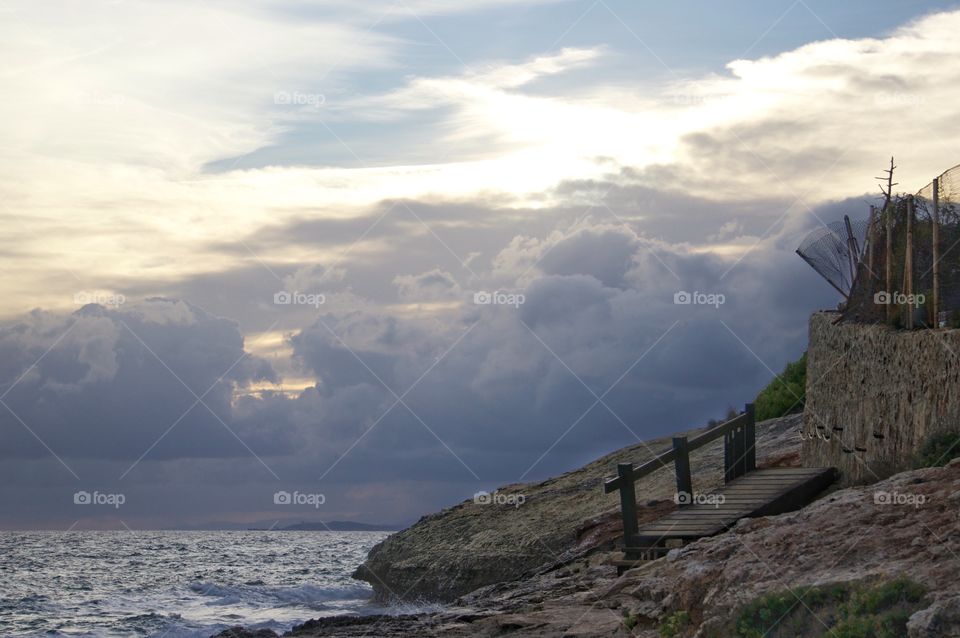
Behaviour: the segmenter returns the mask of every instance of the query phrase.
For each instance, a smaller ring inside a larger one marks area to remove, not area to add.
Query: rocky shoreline
[[[671,438],[663,437],[618,450],[578,469],[539,483],[504,485],[497,492],[504,504],[476,504],[472,499],[423,518],[409,528],[391,535],[375,547],[353,576],[371,583],[377,600],[385,602],[419,600],[450,602],[483,586],[528,577],[544,567],[557,566],[611,544],[621,529],[618,494],[605,494],[601,488],[603,479],[616,475],[616,464],[629,461],[640,464],[671,446]],[[756,432],[759,463],[798,464],[801,414],[760,423]],[[641,502],[641,521],[655,519],[674,508],[675,478],[671,464],[636,483],[636,492]],[[722,441],[718,440],[692,454],[696,490],[705,490],[722,485]],[[505,502],[522,497],[523,505],[513,507]]]
[[[620,636],[693,636],[707,638],[740,635],[731,623],[751,601],[799,586],[830,587],[841,592],[901,578],[914,579],[925,591],[912,607],[896,610],[907,618],[910,638],[960,636],[960,527],[960,459],[946,467],[903,472],[877,484],[832,491],[802,510],[778,516],[744,520],[729,532],[670,551],[669,556],[618,575],[608,564],[620,524],[614,504],[566,530],[567,545],[540,566],[449,598],[449,605],[437,613],[392,616],[342,617],[313,620],[292,629],[286,636]],[[473,520],[471,501],[424,519],[403,533],[402,543],[383,542],[380,551],[372,550],[368,564],[377,565],[389,551],[409,561],[395,574],[384,575],[400,583],[415,562],[416,528],[428,529],[430,539],[447,518],[453,535],[479,524]],[[794,464],[797,460],[797,416],[758,425],[758,458],[762,464]],[[638,461],[639,451],[627,449],[546,483],[523,487],[535,495],[555,488],[563,503],[565,486],[606,475],[619,457]],[[641,516],[655,518],[672,509],[672,476],[661,470],[638,484],[638,494],[651,495]],[[271,638],[274,632],[251,632],[237,628],[219,634],[218,638]],[[792,608],[796,624],[820,618],[803,601]],[[429,575],[448,554],[442,552],[419,559]],[[717,449],[707,448],[698,461],[705,467],[715,467]],[[598,507],[604,502],[597,482],[592,484]],[[519,571],[523,566],[504,565],[504,574]],[[801,635],[822,635],[814,629]]]

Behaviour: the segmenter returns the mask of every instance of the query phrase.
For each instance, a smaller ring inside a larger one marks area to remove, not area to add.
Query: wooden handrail
[[[619,463],[617,467],[617,477],[604,481],[604,492],[608,493],[619,490],[623,525],[625,550],[629,559],[631,539],[638,533],[635,487],[635,482],[672,462],[675,467],[677,488],[676,497],[677,504],[682,507],[692,504],[694,500],[690,460],[690,452],[724,436],[724,478],[727,482],[753,471],[756,465],[755,444],[755,413],[753,404],[747,404],[743,413],[726,422],[713,427],[690,439],[685,436],[674,437],[672,447],[639,466],[635,466],[631,463]]]
[[[671,448],[639,466],[633,466],[630,474],[633,483],[662,467],[668,467],[668,464],[674,461],[675,457],[675,450]],[[611,479],[607,479],[604,483],[604,490],[606,494],[620,489],[621,485],[621,477],[619,476]]]
[[[726,422],[717,425],[687,441],[687,451],[693,451],[719,438],[745,424],[750,415],[746,411]],[[633,466],[632,475],[634,482],[650,474],[661,467],[667,467],[669,463],[674,462],[676,458],[676,448],[670,448],[639,466]],[[604,492],[608,494],[621,488],[621,476],[605,480],[604,485]]]

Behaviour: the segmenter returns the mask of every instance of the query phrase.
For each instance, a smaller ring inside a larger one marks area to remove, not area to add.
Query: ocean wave
[[[252,604],[258,606],[307,606],[313,608],[330,601],[363,600],[370,598],[373,590],[366,584],[353,584],[337,586],[322,586],[307,584],[292,586],[271,586],[260,584],[229,585],[209,582],[197,581],[188,586],[192,592],[201,596],[214,598],[206,604],[221,605]]]

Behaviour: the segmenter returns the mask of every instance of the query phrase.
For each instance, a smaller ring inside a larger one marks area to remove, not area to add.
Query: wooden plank
[[[732,486],[715,494],[726,494],[751,490],[763,490],[781,488],[788,486],[814,478],[814,476],[804,475],[790,478],[774,479],[739,484]]]
[[[661,521],[642,527],[637,533],[641,535],[654,530],[659,531],[673,529],[681,529],[685,528],[711,526],[720,524],[724,521],[732,521],[738,518],[732,515],[724,517],[702,517],[698,519],[680,520],[671,520]]]
[[[808,475],[814,475],[819,473],[809,468],[765,468],[763,469],[758,469],[743,478],[744,481],[751,480],[757,480],[763,477],[772,476],[785,476]]]
[[[708,520],[704,519],[699,521],[685,522],[676,522],[654,526],[645,527],[640,530],[640,536],[646,536],[660,535],[683,532],[681,531],[696,530],[701,531],[705,529],[709,529],[733,523],[737,520],[734,516],[724,519]]]
[[[667,467],[669,463],[673,462],[675,451],[671,448],[639,466],[631,466],[630,480],[634,482],[650,474],[659,469]],[[604,481],[604,489],[605,493],[610,493],[619,489],[623,483],[623,481],[619,474],[619,463],[618,466],[618,477]]]
[[[673,530],[658,532],[650,532],[654,539],[664,542],[668,540],[684,540],[691,541],[703,538],[714,536],[725,531],[731,527],[731,524],[719,525],[709,528],[700,528],[680,530]],[[652,545],[637,541],[628,546],[625,546],[625,550],[632,554],[638,548],[649,547]]]
[[[791,510],[807,502],[835,479],[835,471],[831,468],[814,468],[797,475],[792,479],[767,485],[758,491],[755,483],[762,470],[746,475],[716,494],[731,499],[717,507],[701,504],[673,512],[640,528],[635,535],[629,537],[632,545],[648,542],[650,538],[665,539],[676,538],[691,539],[714,535],[730,528],[741,518],[773,514]],[[735,495],[728,492],[740,492]]]
[[[733,521],[700,526],[679,528],[681,527],[644,530],[641,537],[661,541],[676,538],[700,538],[714,535],[728,529],[733,523]],[[634,547],[643,546],[644,542],[636,541],[629,547]]]

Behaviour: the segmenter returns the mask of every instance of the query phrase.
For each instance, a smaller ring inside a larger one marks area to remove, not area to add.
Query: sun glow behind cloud
[[[564,180],[602,180],[614,166],[628,167],[660,187],[720,198],[777,196],[801,198],[805,206],[866,189],[880,159],[896,151],[905,167],[903,183],[919,185],[942,168],[953,142],[935,129],[951,116],[959,83],[951,64],[930,64],[959,52],[960,13],[938,14],[878,40],[817,42],[775,57],[730,62],[728,75],[675,78],[667,85],[604,79],[605,64],[617,53],[605,47],[558,49],[516,60],[484,60],[450,75],[412,75],[382,92],[325,91],[322,106],[275,104],[277,92],[316,94],[324,87],[344,86],[351,74],[377,69],[402,69],[405,42],[350,20],[296,22],[272,16],[264,6],[245,8],[215,4],[199,14],[190,3],[119,3],[88,10],[66,2],[51,10],[19,2],[2,28],[7,98],[0,105],[4,215],[9,231],[2,249],[13,255],[18,278],[4,290],[26,306],[68,306],[66,291],[95,286],[115,287],[139,278],[174,281],[192,273],[225,270],[240,260],[331,261],[348,249],[355,258],[382,248],[373,243],[288,251],[280,255],[226,255],[210,246],[240,242],[264,227],[304,217],[353,218],[383,200],[420,199],[454,202],[493,197],[505,207],[533,209],[570,203],[569,194],[552,190]],[[309,124],[351,161],[282,162],[236,170],[236,159],[277,144]],[[400,130],[415,116],[430,120],[418,147],[435,161],[413,164],[403,161],[388,134],[374,155],[359,152],[352,131],[366,123],[388,124]],[[696,247],[732,257],[742,240]],[[427,2],[422,11],[448,13],[450,5]],[[350,11],[337,2],[327,8]]]
[[[5,418],[5,495],[27,513],[39,500],[24,476],[75,480],[48,451],[54,450],[85,479],[114,480],[140,457],[128,481],[173,488],[167,501],[144,498],[151,519],[185,517],[182,490],[195,498],[194,519],[242,520],[263,507],[245,490],[247,514],[238,514],[239,484],[273,488],[275,478],[310,483],[330,467],[329,489],[364,496],[349,510],[398,520],[453,503],[475,491],[474,475],[504,483],[569,469],[601,453],[636,441],[611,411],[588,409],[602,391],[616,415],[646,437],[703,422],[735,397],[748,398],[805,345],[807,312],[836,303],[835,295],[792,254],[795,238],[817,222],[866,209],[861,195],[894,153],[902,188],[913,189],[956,160],[953,127],[960,74],[953,63],[960,12],[940,13],[886,34],[866,17],[879,13],[875,4],[837,10],[821,24],[799,7],[750,54],[717,45],[738,18],[766,22],[770,7],[707,7],[679,27],[672,5],[544,0],[264,1],[34,3],[24,0],[0,6],[4,99],[0,101],[3,296],[8,317],[1,331],[9,405],[51,447],[45,448],[8,412]],[[720,309],[675,305],[677,290],[721,291],[730,302]],[[418,489],[401,506],[393,491],[414,473],[437,497]],[[523,305],[477,302],[480,291],[524,294]],[[278,292],[325,294],[323,304],[276,302]],[[68,516],[58,491],[49,495],[50,510]],[[836,38],[825,23],[868,39]],[[710,64],[685,68],[688,51]],[[204,395],[212,410],[188,408]]]

